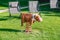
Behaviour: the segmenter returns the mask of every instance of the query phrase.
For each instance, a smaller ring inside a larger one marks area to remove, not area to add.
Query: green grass
[[[0,5],[0,10],[8,9],[6,8],[8,7],[1,6]]]
[[[57,12],[44,11],[46,12],[41,12],[42,18],[43,18],[43,22],[35,22],[32,26],[32,30],[33,28],[32,34],[27,34],[24,32],[23,32],[25,29],[25,24],[24,27],[21,27],[20,21],[21,23],[20,19],[21,20],[19,17],[19,15],[15,15],[15,14],[11,17],[9,17],[9,13],[8,12],[4,13],[0,13],[0,40],[60,40],[60,13],[59,15],[60,12],[55,13]]]

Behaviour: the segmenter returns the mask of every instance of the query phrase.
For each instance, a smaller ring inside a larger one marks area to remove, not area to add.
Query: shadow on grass
[[[6,18],[0,18],[0,21],[8,20]]]
[[[39,7],[40,11],[47,11],[56,12],[60,13],[60,8],[50,8],[50,5],[44,5]]]
[[[60,17],[60,9],[58,8],[53,8],[55,9],[50,8],[50,5],[46,5],[44,6],[40,6],[40,11],[41,13],[46,15],[47,16],[56,16]]]
[[[11,29],[4,28],[0,28],[0,31],[4,31],[13,32],[25,32],[25,30],[21,30]]]
[[[16,18],[17,19],[21,19],[21,17],[15,16],[2,16],[4,17],[0,17],[0,21],[12,20],[12,19]]]
[[[13,19],[15,18],[20,19],[21,19],[21,16],[5,16]]]
[[[49,11],[40,12],[46,16],[55,16],[60,17],[60,12],[56,12],[50,11]]]
[[[44,15],[47,16],[56,16],[60,17],[60,15]]]

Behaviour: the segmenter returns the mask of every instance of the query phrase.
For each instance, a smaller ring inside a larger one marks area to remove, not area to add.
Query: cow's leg
[[[32,27],[33,21],[31,20],[29,24],[29,32],[32,32]]]
[[[26,22],[26,27],[25,31],[28,32],[29,32],[29,24],[30,23]]]
[[[22,13],[21,18],[21,26],[23,26],[24,20],[24,15]]]
[[[31,24],[28,22],[26,23],[26,27],[25,31],[27,32],[31,32],[32,30]]]
[[[32,32],[32,26],[29,22],[29,32]]]

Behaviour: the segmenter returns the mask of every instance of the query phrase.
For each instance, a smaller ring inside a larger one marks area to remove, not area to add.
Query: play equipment
[[[38,1],[29,1],[29,11],[32,12],[38,12]]]
[[[59,1],[57,0],[50,0],[50,8],[59,8]]]
[[[18,1],[16,2],[9,2],[9,14],[11,17],[11,14],[15,14],[20,12],[19,2]]]

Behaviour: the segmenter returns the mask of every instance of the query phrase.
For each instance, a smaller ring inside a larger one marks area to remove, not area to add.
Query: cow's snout
[[[42,22],[44,20],[41,18],[39,18],[39,22]]]

